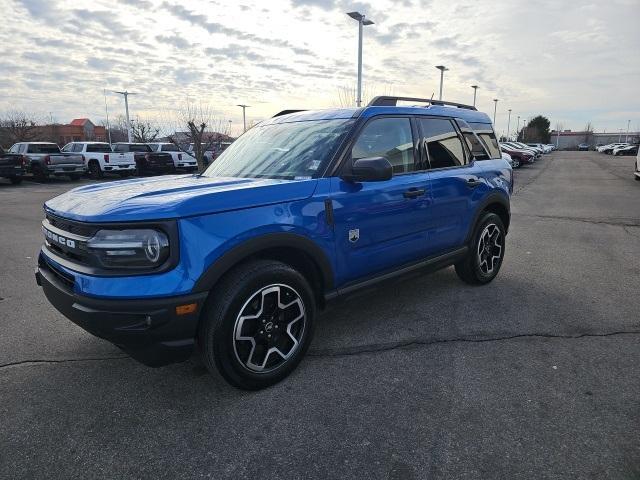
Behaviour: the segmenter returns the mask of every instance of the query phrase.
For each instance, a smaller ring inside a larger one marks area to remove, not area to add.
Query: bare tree
[[[188,102],[180,111],[178,115],[178,122],[177,127],[173,133],[167,135],[168,140],[175,145],[182,151],[193,155],[196,159],[199,171],[203,171],[205,167],[205,152],[214,150],[214,146],[219,145],[222,140],[229,137],[221,132],[228,128],[221,120],[216,118],[214,110],[209,106],[201,104],[196,105]]]
[[[594,128],[591,122],[592,121],[588,121],[583,130],[585,134],[585,143],[590,144],[592,143],[593,138]]]
[[[37,121],[34,116],[22,111],[9,111],[0,118],[0,142],[7,145],[19,142],[32,141],[36,139],[40,133],[40,129]]]
[[[337,106],[343,108],[356,106],[357,94],[357,90],[356,86],[350,86],[343,86],[338,89],[337,95],[333,103]],[[362,106],[368,104],[371,99],[378,95],[393,95],[393,88],[390,86],[379,87],[375,85],[364,84],[362,90]]]
[[[133,139],[136,142],[145,143],[149,143],[155,141],[158,137],[160,133],[160,128],[148,120],[142,120],[139,118],[135,118],[131,123],[131,127]]]

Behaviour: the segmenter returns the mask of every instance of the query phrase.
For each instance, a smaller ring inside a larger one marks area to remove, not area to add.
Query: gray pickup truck
[[[42,181],[46,180],[50,175],[59,176],[68,176],[73,180],[78,180],[86,171],[86,167],[84,158],[81,154],[67,153],[62,153],[59,148],[55,143],[43,142],[21,142],[13,145],[8,153],[21,154],[25,160],[27,173],[32,173],[37,180]]]

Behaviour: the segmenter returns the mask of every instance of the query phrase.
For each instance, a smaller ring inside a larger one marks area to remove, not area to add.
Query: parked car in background
[[[142,143],[122,143],[113,144],[113,151],[115,159],[119,162],[126,162],[133,163],[136,168],[136,172],[141,175],[150,174],[174,173],[176,170],[172,157],[169,153],[161,152],[153,152],[149,145]]]
[[[637,154],[635,164],[635,168],[634,177],[636,181],[640,181],[640,150]]]
[[[72,153],[62,153],[59,148],[55,143],[45,142],[21,142],[13,145],[9,151],[9,153],[19,154],[24,156],[26,163],[26,171],[32,174],[37,180],[42,181],[46,180],[50,176],[69,176],[71,180],[78,180],[86,171],[86,167],[83,155]]]
[[[412,98],[376,97],[367,107],[281,113],[246,132],[202,175],[187,175],[82,186],[45,202],[42,226],[44,237],[35,277],[51,304],[82,328],[113,343],[143,363],[158,366],[188,359],[196,349],[209,371],[218,371],[231,385],[252,390],[269,387],[294,371],[311,343],[317,310],[330,300],[410,272],[435,270],[453,265],[461,281],[475,285],[489,284],[499,273],[507,245],[514,173],[497,148],[486,150],[477,132],[487,132],[496,142],[490,117],[472,107],[455,104],[423,107],[396,106],[398,101],[416,101]],[[459,296],[472,309],[474,300]]]
[[[577,148],[579,152],[580,151],[588,151],[589,149],[589,145],[586,143],[580,143]]]
[[[638,145],[624,145],[626,146],[621,146],[617,147],[612,150],[612,155],[617,156],[629,156],[636,155],[638,152]]]
[[[154,152],[164,152],[170,154],[174,163],[175,168],[178,170],[190,172],[197,171],[197,163],[195,157],[182,151],[175,144],[166,142],[160,142],[156,143],[150,143],[148,144]]]
[[[501,150],[501,155],[503,160],[508,161],[512,168],[519,168],[520,166],[520,160],[516,157],[517,158],[510,157],[512,156],[507,153]]]
[[[0,146],[0,178],[7,178],[14,185],[21,183],[23,175],[25,174],[25,169],[26,161],[25,157],[19,154],[5,152]]]
[[[103,178],[105,173],[112,173],[117,174],[122,177],[133,175],[136,169],[136,165],[131,159],[113,154],[110,144],[103,142],[72,142],[67,144],[62,148],[62,152],[81,154],[84,156],[89,175],[95,179]]]
[[[512,149],[517,150],[528,152],[532,154],[534,160],[541,156],[540,150],[526,145],[519,142],[502,142],[501,145],[504,145]]]
[[[532,147],[540,149],[542,153],[546,154],[551,152],[553,150],[548,145],[539,143],[528,143],[525,145]]]
[[[552,144],[546,144],[547,148],[548,146],[551,151],[557,150],[556,149],[556,145]]]
[[[597,149],[598,152],[607,154],[611,154],[615,148],[619,147],[620,146],[625,146],[629,144],[625,143],[617,142],[619,143],[613,143],[602,146]]]
[[[517,149],[510,145],[504,143],[500,143],[500,147],[501,151],[506,153],[511,156],[512,160],[518,160],[520,166],[527,164],[534,163],[535,159],[535,154],[530,150]]]

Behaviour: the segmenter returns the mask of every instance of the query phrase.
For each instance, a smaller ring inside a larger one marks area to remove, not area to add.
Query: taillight
[[[44,159],[46,165],[50,165],[51,163],[51,159],[49,155],[46,155]]]
[[[178,153],[178,160],[181,161],[182,159],[182,154],[180,153]]]
[[[109,163],[109,154],[104,154],[104,156],[103,157],[105,162],[108,163]]]

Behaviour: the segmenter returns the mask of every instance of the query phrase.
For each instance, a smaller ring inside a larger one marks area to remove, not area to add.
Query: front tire
[[[512,168],[519,168],[520,166],[520,160],[516,158],[513,159],[513,164]]]
[[[487,211],[481,218],[477,225],[469,247],[469,251],[464,259],[455,265],[455,269],[460,279],[469,284],[480,285],[488,283],[496,277],[500,269],[504,256],[506,231],[503,223],[499,216]]]
[[[89,168],[90,178],[98,180],[104,178],[104,174],[98,161],[94,160],[92,160],[89,164]]]
[[[312,290],[304,276],[286,264],[270,260],[257,260],[237,266],[213,290],[205,306],[198,330],[198,342],[203,362],[211,372],[215,368],[231,385],[248,390],[256,390],[275,384],[289,375],[297,366],[307,350],[312,338],[316,306]]]

